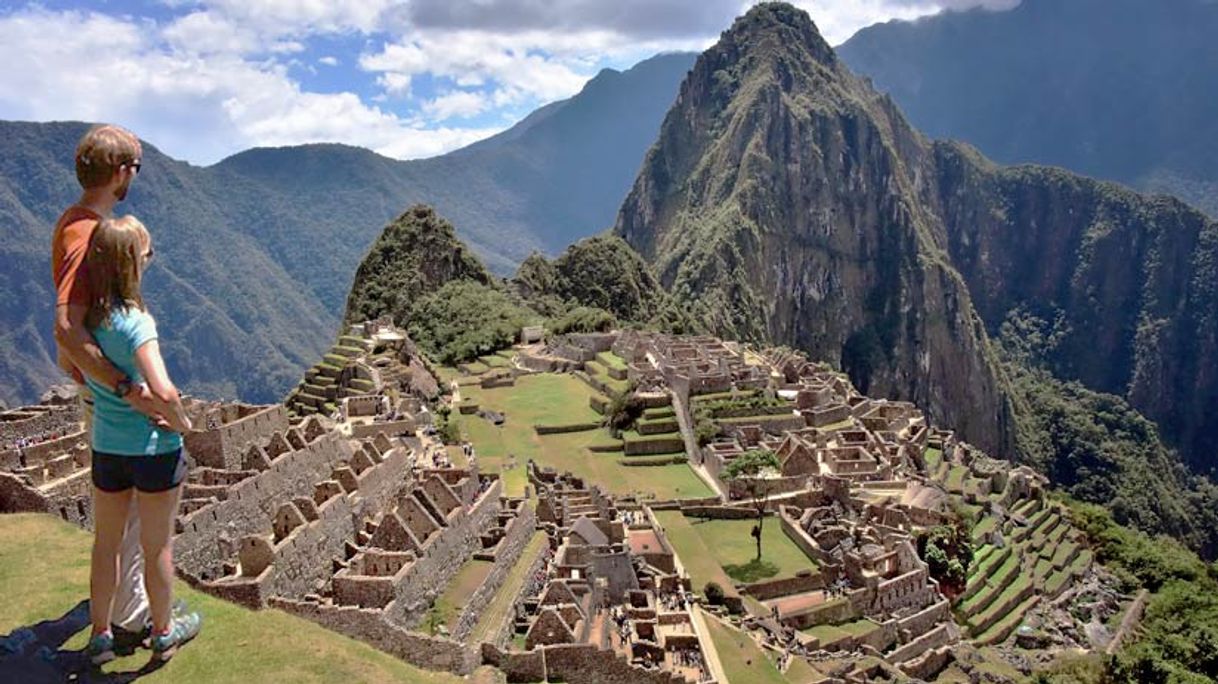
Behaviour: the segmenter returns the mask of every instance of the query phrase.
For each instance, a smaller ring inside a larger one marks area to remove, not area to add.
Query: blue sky
[[[439,155],[505,129],[542,104],[571,96],[602,68],[624,69],[660,51],[705,49],[750,4],[750,0],[96,0],[3,0],[0,7],[0,119],[110,121],[126,125],[170,155],[204,165],[253,146],[338,142],[362,146],[395,158],[414,158]],[[832,44],[838,44],[862,27],[886,19],[916,17],[970,6],[1010,7],[1019,0],[799,0]]]

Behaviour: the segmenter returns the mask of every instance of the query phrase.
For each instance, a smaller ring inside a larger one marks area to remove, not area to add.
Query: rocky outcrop
[[[427,205],[414,205],[386,227],[360,265],[347,301],[346,319],[350,322],[368,321],[388,314],[400,325],[408,325],[418,299],[437,290],[450,281],[472,281],[485,285],[492,284],[493,278],[474,253],[456,236],[453,226]]]
[[[846,70],[805,13],[782,4],[764,4],[746,14],[694,65],[620,214],[615,231],[653,262],[661,279],[679,303],[714,332],[728,337],[793,345],[842,367],[861,391],[911,399],[971,441],[994,453],[1010,453],[1014,445],[1011,411],[989,341],[965,283],[946,257],[946,226],[922,199],[933,183],[924,171],[934,163],[933,145],[911,128],[891,102]]]

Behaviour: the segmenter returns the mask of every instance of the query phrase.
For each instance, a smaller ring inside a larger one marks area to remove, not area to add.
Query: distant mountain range
[[[890,93],[915,126],[933,137],[962,139],[980,148],[987,156],[1005,163],[1033,162],[1060,166],[1095,177],[1119,181],[1142,190],[1171,193],[1218,217],[1218,39],[1218,3],[1211,0],[1024,0],[1014,10],[949,12],[912,22],[895,21],[863,29],[837,50],[855,72],[871,77],[879,90]]]
[[[151,303],[162,320],[171,371],[190,392],[256,401],[278,401],[334,336],[357,265],[385,224],[415,202],[428,202],[454,221],[461,236],[495,272],[509,273],[533,251],[554,254],[579,238],[608,228],[695,54],[666,54],[644,61],[626,72],[603,70],[575,97],[545,106],[506,132],[458,151],[432,159],[402,162],[344,145],[315,145],[246,151],[205,169],[176,161],[147,144],[144,169],[121,213],[138,214],[155,234],[160,255],[149,277]],[[55,218],[79,194],[70,165],[72,151],[86,124],[0,122],[0,399],[12,404],[32,401],[59,376],[52,361],[48,238]]]

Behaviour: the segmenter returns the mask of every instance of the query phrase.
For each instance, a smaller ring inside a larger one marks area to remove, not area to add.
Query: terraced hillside
[[[938,449],[929,449],[926,457],[929,473],[961,502],[964,510],[975,517],[972,534],[975,551],[965,590],[955,600],[954,611],[967,636],[980,645],[990,645],[1004,641],[1021,625],[1028,612],[1042,602],[1057,599],[1089,569],[1094,559],[1092,551],[1086,548],[1082,533],[1071,525],[1064,507],[1039,493],[1030,496],[998,485],[1004,478],[978,477],[968,465],[945,461]]]

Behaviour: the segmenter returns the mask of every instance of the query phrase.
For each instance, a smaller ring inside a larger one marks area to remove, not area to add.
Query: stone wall
[[[64,406],[36,406],[12,409],[8,411],[0,412],[0,451],[4,450],[11,444],[23,438],[36,439],[43,435],[59,434],[61,435],[79,432],[82,420],[78,404],[74,401]]]
[[[919,656],[929,650],[945,646],[955,641],[951,625],[943,624],[939,626],[890,652],[885,658],[892,663],[901,663]]]
[[[783,578],[758,582],[746,585],[741,589],[741,593],[752,596],[758,600],[763,601],[773,598],[823,589],[825,585],[824,577],[820,573],[809,571],[800,571],[804,573],[793,577]]]
[[[328,629],[361,641],[412,664],[426,669],[446,671],[459,675],[467,675],[477,667],[481,659],[480,650],[443,637],[433,637],[411,632],[386,620],[381,611],[355,607],[326,605],[278,598],[269,601],[272,607],[316,623]]]
[[[392,622],[408,627],[414,627],[424,619],[435,598],[441,594],[451,579],[472,556],[482,548],[481,535],[497,524],[502,483],[497,479],[481,496],[470,509],[455,516],[449,526],[432,535],[418,552],[418,558],[405,579],[395,587],[395,600],[386,609],[387,616]]]
[[[532,651],[505,651],[490,643],[483,643],[482,648],[482,664],[490,665],[502,671],[506,676],[507,683],[522,683],[543,682],[546,678],[544,649],[536,649]]]
[[[283,404],[266,407],[213,429],[184,435],[184,446],[198,464],[208,467],[234,470],[242,468],[244,454],[251,446],[264,443],[276,432],[285,432],[289,428],[287,409]]]
[[[553,681],[582,682],[601,684],[687,684],[684,679],[670,672],[659,670],[650,670],[634,667],[622,656],[613,651],[602,650],[593,645],[575,644],[563,644],[544,647],[544,663],[547,677]]]
[[[416,422],[410,419],[402,419],[404,420],[376,422],[359,424],[352,424],[352,436],[357,439],[368,438],[383,434],[387,436],[394,436],[413,433],[417,427]]]
[[[238,483],[228,490],[226,499],[206,506],[180,519],[178,534],[175,539],[175,564],[190,579],[214,579],[222,574],[222,565],[236,554],[239,543],[244,536],[264,533],[279,504],[299,496],[312,496],[315,483],[329,479],[334,468],[352,457],[345,437],[336,433],[327,433],[301,449],[282,454],[270,464],[269,468]]]
[[[531,539],[536,526],[536,518],[533,508],[527,505],[520,505],[516,516],[508,523],[504,536],[496,548],[494,566],[482,584],[468,600],[452,633],[453,638],[459,641],[465,641],[476,625],[482,614],[518,562],[522,562],[521,555]]]

